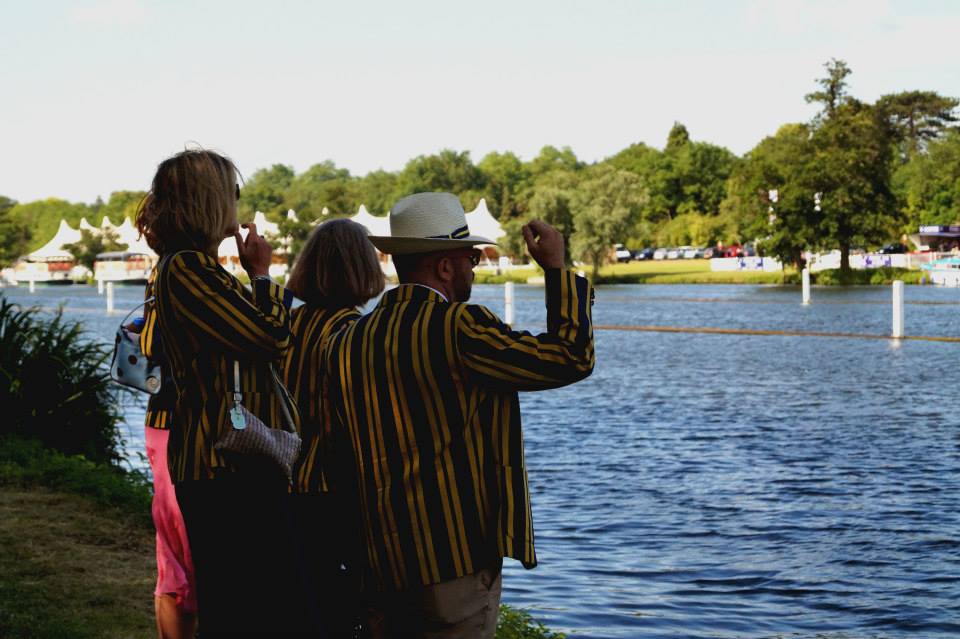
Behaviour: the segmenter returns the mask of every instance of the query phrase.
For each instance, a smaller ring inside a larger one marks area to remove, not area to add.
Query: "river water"
[[[528,572],[511,560],[505,565],[504,602],[529,609],[538,620],[573,637],[822,637],[960,637],[960,413],[955,402],[960,344],[839,338],[689,334],[597,331],[597,369],[587,381],[563,389],[521,396],[540,567]],[[597,324],[695,326],[881,334],[891,332],[890,288],[813,288],[813,305],[803,307],[795,286],[600,286],[593,315]],[[913,335],[960,336],[960,290],[907,287],[906,332]],[[5,292],[16,301],[52,307],[65,302],[67,316],[83,319],[96,338],[110,340],[121,315],[105,316],[104,301],[93,287],[39,288],[32,296],[22,288]],[[517,286],[517,327],[541,331],[544,321],[542,288]],[[133,465],[141,465],[143,406],[127,404],[125,432]],[[502,286],[477,286],[473,300],[502,312]],[[140,287],[117,287],[117,309],[131,309],[142,295]]]

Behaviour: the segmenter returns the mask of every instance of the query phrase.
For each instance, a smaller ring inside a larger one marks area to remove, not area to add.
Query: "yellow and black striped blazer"
[[[237,469],[213,446],[229,422],[228,412],[233,402],[233,361],[240,363],[242,403],[270,427],[281,428],[283,418],[280,401],[287,401],[295,423],[299,428],[299,414],[290,395],[278,396],[273,384],[270,365],[280,360],[290,343],[289,309],[293,296],[285,289],[268,280],[253,280],[252,292],[219,265],[216,258],[197,251],[183,251],[161,259],[154,284],[157,320],[151,343],[161,345],[177,394],[171,417],[168,457],[173,482],[214,478],[218,471]]]
[[[176,399],[176,392],[170,376],[165,373],[160,392],[149,396],[145,422],[147,427],[163,430],[169,429],[169,422]],[[166,367],[163,362],[162,351],[152,347],[152,342],[156,335],[156,318],[155,305],[151,300],[144,305],[144,325],[140,335],[140,342],[141,352],[152,354],[154,359]],[[154,295],[154,283],[157,269],[152,269],[145,288],[144,300],[149,300]]]
[[[331,450],[330,421],[325,409],[326,405],[321,402],[321,378],[324,367],[322,355],[329,337],[362,316],[356,308],[327,308],[315,306],[308,303],[291,311],[292,342],[283,362],[283,381],[297,403],[301,417],[301,431],[303,442],[300,459],[294,469],[294,491],[304,493],[329,491],[326,468],[330,461]]]
[[[352,443],[361,522],[371,571],[380,588],[404,588],[434,584],[476,572],[502,556],[517,558],[528,568],[537,565],[517,392],[555,388],[588,377],[594,365],[589,282],[569,271],[556,269],[546,272],[547,332],[539,335],[512,330],[484,306],[447,302],[426,286],[402,285],[386,293],[373,311],[331,338],[326,353],[325,389],[336,429],[343,431]]]

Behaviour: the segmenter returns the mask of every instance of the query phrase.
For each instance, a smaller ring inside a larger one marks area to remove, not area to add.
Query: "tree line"
[[[617,241],[635,249],[645,246],[730,244],[756,241],[761,252],[800,265],[804,252],[840,248],[842,269],[849,269],[849,251],[896,241],[922,224],[947,224],[960,221],[960,131],[956,128],[958,99],[927,91],[907,91],[883,96],[871,104],[848,94],[849,66],[840,59],[825,63],[825,73],[805,99],[821,108],[810,122],[788,123],[741,157],[720,146],[692,139],[684,124],[674,124],[662,150],[638,142],[603,160],[591,163],[581,161],[570,147],[545,146],[537,156],[525,162],[512,152],[492,152],[475,163],[467,151],[446,150],[412,159],[399,172],[377,170],[358,177],[327,159],[298,174],[291,166],[279,164],[256,171],[243,182],[240,204],[240,220],[248,220],[260,209],[290,237],[294,254],[314,223],[327,218],[353,215],[362,203],[374,214],[384,214],[399,197],[424,190],[457,192],[468,211],[482,198],[508,233],[502,247],[507,254],[522,255],[521,225],[536,216],[558,227],[567,237],[570,256],[599,267]],[[54,199],[19,204],[0,196],[0,262],[6,262],[50,239],[61,217],[75,224],[84,216],[93,221],[106,215],[115,222],[131,216],[143,192],[121,191],[87,206]],[[287,209],[296,210],[298,221],[286,220]]]

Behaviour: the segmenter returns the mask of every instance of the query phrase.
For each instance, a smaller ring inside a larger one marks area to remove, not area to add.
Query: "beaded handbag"
[[[262,462],[279,468],[286,476],[288,481],[292,481],[292,468],[299,454],[301,442],[287,404],[287,394],[283,391],[274,371],[270,368],[271,377],[284,417],[284,429],[270,428],[258,417],[249,411],[242,403],[242,394],[240,390],[240,380],[239,363],[234,360],[234,381],[233,406],[229,412],[229,425],[214,446],[216,450],[240,455],[250,461]]]

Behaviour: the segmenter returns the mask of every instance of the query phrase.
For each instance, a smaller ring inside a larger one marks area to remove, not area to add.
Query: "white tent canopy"
[[[506,234],[499,223],[490,213],[484,198],[481,198],[477,206],[473,211],[466,213],[466,218],[470,233],[476,235],[497,241]]]
[[[390,231],[389,220],[387,216],[380,217],[374,216],[366,209],[365,205],[361,204],[358,211],[350,220],[366,227],[370,235],[379,236],[390,236]]]
[[[74,255],[62,249],[64,245],[78,242],[81,238],[81,233],[79,229],[72,228],[65,220],[61,220],[58,230],[54,237],[42,247],[29,254],[27,260],[35,261],[72,260]]]
[[[253,221],[256,225],[258,234],[269,239],[277,239],[280,234],[279,225],[269,221],[261,211],[256,211]],[[220,244],[218,248],[218,256],[226,258],[239,256],[235,239],[232,237],[226,237]],[[247,230],[241,228],[240,231],[242,237],[246,238]],[[288,212],[288,219],[292,211],[292,210]]]

